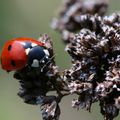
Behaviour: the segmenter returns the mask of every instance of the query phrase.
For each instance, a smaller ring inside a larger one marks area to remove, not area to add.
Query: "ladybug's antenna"
[[[49,58],[48,62],[41,68],[41,72],[43,72],[43,70],[48,64],[49,62],[50,64],[51,60],[57,55],[54,55],[50,58]]]

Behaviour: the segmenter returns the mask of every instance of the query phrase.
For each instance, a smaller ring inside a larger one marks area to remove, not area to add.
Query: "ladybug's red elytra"
[[[50,56],[49,52],[45,47],[44,43],[43,43],[31,38],[17,38],[10,40],[6,42],[2,50],[1,57],[1,65],[4,70],[8,71],[19,70],[23,68],[27,65],[29,65],[31,67],[41,67],[46,63],[48,62]]]

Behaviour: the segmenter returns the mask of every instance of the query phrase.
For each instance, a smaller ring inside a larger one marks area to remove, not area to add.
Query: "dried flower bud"
[[[105,97],[112,92],[114,87],[113,86],[113,82],[107,81],[109,82],[105,81],[103,82],[98,84],[96,88],[96,94],[100,96]]]
[[[54,96],[46,96],[46,98],[45,96],[41,105],[41,109],[43,120],[59,120],[60,110],[57,100],[58,99]]]
[[[79,93],[77,94],[84,92],[85,91],[89,91],[91,94],[92,90],[92,84],[88,83],[82,83],[78,80],[79,81],[76,80],[69,83],[71,84],[68,84],[68,87],[70,91],[70,93]],[[91,88],[91,92],[90,90]]]
[[[75,108],[77,108],[78,111],[80,107],[81,108],[83,109],[84,108],[90,112],[91,108],[91,104],[97,100],[94,98],[93,97],[93,93],[89,93],[86,91],[84,92],[83,92],[79,95],[78,99],[73,99],[72,103],[72,107]]]

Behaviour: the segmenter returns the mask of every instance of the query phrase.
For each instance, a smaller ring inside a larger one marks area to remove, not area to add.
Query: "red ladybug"
[[[36,68],[36,67],[40,67],[44,66],[44,64],[48,62],[50,56],[49,51],[45,48],[44,44],[38,41],[31,38],[16,38],[12,40],[7,41],[2,50],[1,59],[1,65],[4,70],[8,71],[19,70],[23,68],[28,65],[28,66]]]

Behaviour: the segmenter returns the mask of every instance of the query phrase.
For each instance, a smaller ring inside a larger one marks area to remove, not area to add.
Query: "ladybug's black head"
[[[36,46],[34,47],[25,49],[27,50],[25,51],[29,51],[28,54],[28,65],[30,65],[32,67],[41,67],[45,65],[43,64],[45,64],[49,61],[50,55],[48,50],[41,46]]]

